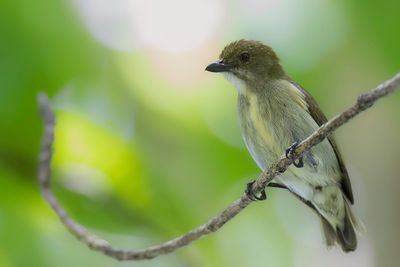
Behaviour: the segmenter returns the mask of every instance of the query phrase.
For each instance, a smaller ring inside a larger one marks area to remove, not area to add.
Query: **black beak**
[[[205,70],[211,72],[226,72],[233,68],[233,66],[232,65],[224,64],[222,60],[219,60],[215,62],[208,65]]]

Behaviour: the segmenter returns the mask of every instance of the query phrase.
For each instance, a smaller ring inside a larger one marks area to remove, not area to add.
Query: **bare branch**
[[[54,113],[49,104],[47,96],[42,92],[38,97],[38,99],[41,115],[44,121],[45,128],[42,147],[40,155],[39,168],[38,172],[40,188],[45,199],[56,213],[67,229],[81,241],[92,249],[103,253],[118,260],[135,260],[150,259],[157,256],[173,252],[177,249],[188,245],[192,242],[219,229],[227,222],[237,215],[240,211],[247,207],[252,201],[244,194],[218,215],[214,217],[206,223],[190,231],[185,234],[161,244],[138,250],[130,250],[114,248],[106,241],[92,234],[84,227],[71,218],[57,200],[50,188],[50,177],[51,175],[50,166],[52,155],[52,145],[54,141],[54,136],[55,118]],[[323,125],[310,136],[299,144],[293,153],[293,158],[296,159],[305,152],[325,139],[341,126],[346,123],[358,114],[373,105],[376,100],[393,92],[400,84],[400,72],[397,75],[374,88],[359,96],[355,104],[343,112],[333,118]],[[253,192],[260,193],[273,178],[285,171],[292,164],[292,160],[282,156],[279,160],[270,166],[269,169],[262,173],[253,185]]]

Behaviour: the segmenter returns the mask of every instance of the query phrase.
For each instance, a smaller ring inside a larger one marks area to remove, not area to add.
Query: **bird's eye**
[[[246,63],[247,62],[250,60],[250,54],[247,52],[242,52],[240,55],[240,60],[242,63]]]

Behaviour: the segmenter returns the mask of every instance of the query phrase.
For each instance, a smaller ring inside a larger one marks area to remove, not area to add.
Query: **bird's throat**
[[[237,90],[239,94],[245,94],[247,90],[246,89],[246,84],[244,81],[233,74],[229,72],[224,72],[223,74],[226,80],[228,80]]]

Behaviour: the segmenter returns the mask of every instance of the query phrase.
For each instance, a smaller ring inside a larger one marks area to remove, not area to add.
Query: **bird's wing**
[[[352,189],[348,173],[340,152],[334,139],[331,135],[328,139],[336,155],[340,169],[341,173],[341,186],[342,190],[351,204],[354,204],[354,200],[353,196]],[[327,119],[321,110],[317,103],[312,96],[299,85],[296,82],[292,81],[291,82],[296,88],[300,90],[305,97],[305,100],[308,105],[308,111],[309,113],[319,126],[327,122]]]

